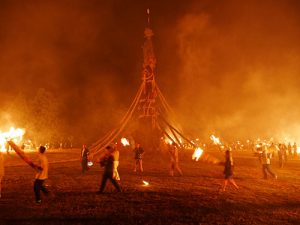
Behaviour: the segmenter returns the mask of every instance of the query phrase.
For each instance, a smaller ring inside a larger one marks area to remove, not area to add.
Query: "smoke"
[[[296,121],[300,113],[298,105],[299,67],[299,2],[295,0],[263,1],[253,0],[189,1],[134,1],[118,0],[112,1],[82,0],[40,1],[29,0],[25,1],[0,1],[0,50],[0,91],[2,115],[1,122],[8,118],[11,124],[14,120],[7,111],[7,105],[21,92],[29,100],[33,98],[39,88],[44,88],[61,101],[60,117],[66,132],[82,142],[92,142],[117,124],[134,97],[140,83],[142,60],[143,31],[146,24],[146,11],[149,6],[151,13],[151,25],[155,34],[154,43],[157,60],[157,80],[164,94],[179,116],[183,128],[196,136],[208,137],[212,132],[227,138],[253,138],[266,136],[298,138],[299,126]]]
[[[300,139],[299,135],[297,121],[300,115],[300,111],[297,103],[300,96],[298,91],[300,67],[298,61],[300,56],[298,39],[299,35],[299,17],[295,12],[295,1],[242,1],[231,1],[207,2],[206,6],[200,3],[195,3],[189,12],[178,21],[177,28],[177,34],[178,50],[181,61],[178,71],[181,82],[181,97],[178,105],[182,115],[187,115],[183,120],[187,127],[199,135],[206,136],[214,132],[226,138],[248,138],[267,137]]]
[[[0,80],[1,92],[0,96],[3,100],[1,107],[5,110],[10,103],[19,93],[23,93],[29,101],[33,98],[39,88],[44,88],[54,94],[61,101],[62,106],[60,114],[67,134],[87,140],[95,139],[99,137],[101,131],[112,127],[118,120],[119,113],[118,108],[123,110],[120,96],[128,91],[128,86],[121,90],[127,75],[136,68],[131,65],[134,57],[128,57],[131,61],[125,58],[125,48],[128,44],[120,44],[125,33],[118,33],[118,29],[114,23],[116,15],[112,12],[114,4],[96,1],[76,1],[66,0],[64,1],[23,1],[2,3],[4,7],[0,24],[3,31],[1,35]],[[131,100],[126,98],[125,105]],[[12,118],[6,122],[11,123]],[[130,98],[132,94],[127,96]]]

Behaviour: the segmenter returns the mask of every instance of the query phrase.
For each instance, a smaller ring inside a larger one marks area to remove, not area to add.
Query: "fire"
[[[214,136],[215,135],[211,135],[210,138],[214,143],[214,144],[219,145],[221,145],[220,139],[219,138]]]
[[[168,139],[167,139],[165,139],[165,143],[170,145],[174,143],[170,140]]]
[[[16,129],[13,127],[12,126],[8,132],[1,132],[0,130],[0,150],[1,152],[5,152],[6,151],[5,147],[7,139],[8,140],[12,140],[16,143],[20,142],[22,139],[25,132],[24,130],[19,128]]]
[[[297,154],[300,154],[300,147],[297,147]]]
[[[145,181],[144,179],[143,182],[144,186],[149,186],[149,182]]]
[[[129,146],[130,145],[128,140],[125,138],[121,138],[121,142],[123,146]]]
[[[198,161],[201,156],[203,152],[203,150],[199,147],[197,148],[196,148],[192,156],[192,159],[196,161]]]
[[[86,164],[90,167],[93,166],[93,162],[90,161]]]

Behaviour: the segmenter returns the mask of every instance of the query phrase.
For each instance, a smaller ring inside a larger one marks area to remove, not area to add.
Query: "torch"
[[[12,148],[20,157],[23,160],[30,166],[34,169],[37,169],[42,170],[42,168],[34,164],[29,157],[27,157],[20,147],[16,145],[13,141],[10,140],[6,142],[8,142],[8,143]]]
[[[220,160],[213,156],[204,152],[200,147],[197,147],[194,152],[192,156],[192,160],[197,161],[200,159],[201,159],[201,161],[214,164],[219,164],[221,163]]]

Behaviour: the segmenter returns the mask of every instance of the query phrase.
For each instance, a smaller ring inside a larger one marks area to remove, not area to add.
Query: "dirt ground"
[[[223,166],[199,162],[195,162],[191,160],[192,151],[180,151],[181,165],[184,175],[172,177],[168,176],[169,164],[168,156],[163,153],[146,153],[144,160],[144,167],[145,171],[143,177],[136,175],[133,171],[133,154],[128,150],[121,150],[119,171],[123,193],[115,193],[112,185],[108,182],[104,194],[96,195],[101,178],[102,169],[99,165],[95,165],[85,174],[81,173],[79,158],[79,148],[61,151],[51,151],[47,153],[50,164],[49,178],[47,182],[47,186],[51,193],[48,197],[43,196],[43,201],[41,205],[36,205],[33,192],[34,171],[14,154],[5,157],[5,176],[3,180],[3,189],[0,201],[0,224],[41,224],[45,225],[56,224],[174,224],[300,224],[300,159],[290,159],[281,170],[278,166],[278,162],[274,158],[272,168],[278,174],[278,179],[262,179],[261,167],[257,158],[250,152],[234,152],[233,156],[235,164],[235,179],[240,188],[237,192],[231,185],[225,192],[220,191],[223,181]],[[224,156],[219,152],[209,152],[223,161]],[[150,186],[144,186],[142,180],[149,182]],[[30,152],[29,157],[35,158],[35,154]]]

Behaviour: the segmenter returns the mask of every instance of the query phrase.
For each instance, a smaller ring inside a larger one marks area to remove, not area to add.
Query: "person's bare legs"
[[[183,175],[182,171],[179,166],[177,162],[175,167],[178,172],[181,176]]]
[[[140,172],[143,172],[142,160],[139,160],[139,164]]]
[[[139,161],[135,160],[135,165],[134,172],[137,172],[137,166],[138,162]]]
[[[169,172],[170,176],[174,176],[174,164],[175,163],[171,162],[170,169],[170,174]]]
[[[224,181],[224,185],[223,186],[222,191],[225,191],[228,183],[228,180],[226,178]]]
[[[229,180],[234,186],[238,191],[239,188],[233,179],[229,179]]]

